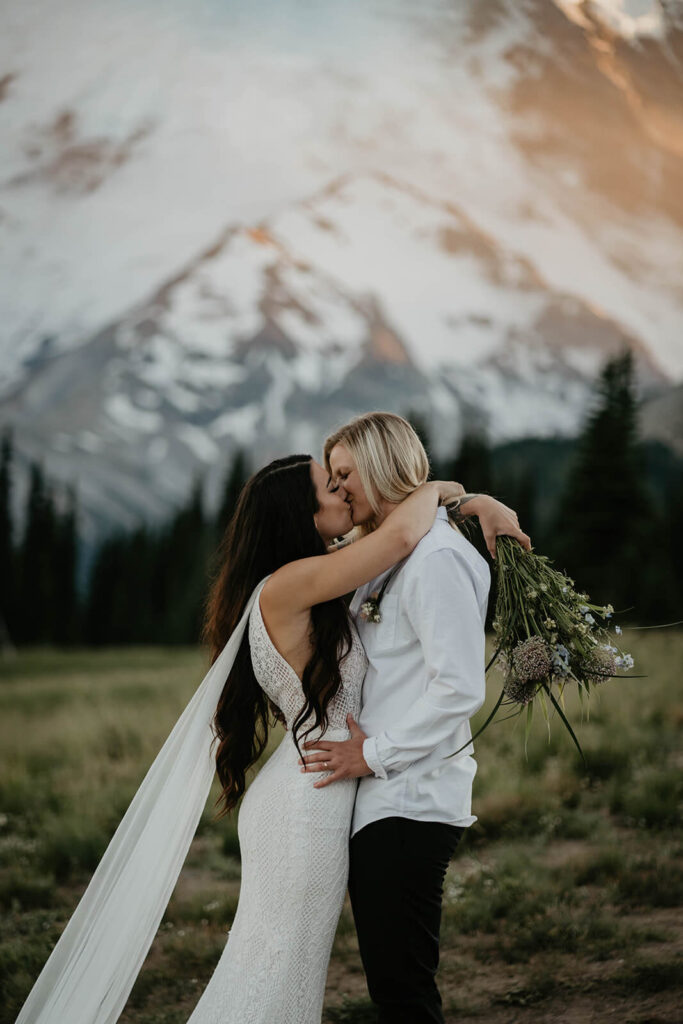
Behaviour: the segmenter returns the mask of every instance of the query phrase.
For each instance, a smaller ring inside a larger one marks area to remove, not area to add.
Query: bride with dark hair
[[[224,812],[235,806],[245,789],[245,773],[265,750],[273,712],[286,723],[286,736],[255,779],[241,803],[238,822],[243,872],[238,909],[223,954],[189,1024],[319,1024],[330,952],[347,885],[349,829],[357,784],[352,778],[327,793],[300,771],[301,744],[307,739],[346,739],[359,709],[366,657],[342,596],[406,556],[431,527],[439,501],[462,493],[462,487],[444,483],[425,484],[370,538],[328,554],[328,546],[352,528],[350,507],[328,488],[328,474],[309,456],[295,456],[272,463],[246,483],[220,549],[220,568],[209,595],[204,633],[215,659],[237,625],[250,594],[257,589],[248,629],[220,698],[213,722],[218,740],[216,763]]]

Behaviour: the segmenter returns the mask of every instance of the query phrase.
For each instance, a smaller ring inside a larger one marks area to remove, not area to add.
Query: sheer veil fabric
[[[23,1005],[15,1024],[114,1024],[121,1013],[155,935],[186,856],[207,799],[215,771],[215,761],[211,749],[213,734],[211,723],[224,683],[237,655],[253,604],[265,578],[255,588],[235,630],[200,684],[147,773],[110,842],[86,890]]]

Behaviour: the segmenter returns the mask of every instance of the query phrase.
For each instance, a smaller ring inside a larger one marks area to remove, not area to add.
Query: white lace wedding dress
[[[249,640],[254,671],[259,684],[285,715],[288,730],[281,743],[250,786],[242,802],[237,823],[243,864],[239,903],[226,946],[188,1024],[320,1024],[329,957],[347,886],[349,833],[357,780],[344,780],[318,790],[312,784],[325,775],[301,773],[290,729],[303,704],[303,693],[299,677],[273,646],[263,622],[258,595],[249,618]],[[328,708],[329,725],[324,738],[333,740],[348,739],[347,714],[358,715],[362,683],[367,663],[363,646],[352,624],[353,647],[341,664],[342,686]]]

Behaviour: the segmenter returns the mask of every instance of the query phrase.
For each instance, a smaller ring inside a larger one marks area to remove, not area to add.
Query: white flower
[[[622,629],[619,625],[615,625],[615,633],[618,635],[622,635]]]
[[[568,592],[568,588],[566,585],[561,588],[561,592],[564,594]]]
[[[584,617],[585,621],[590,625],[595,624],[595,620],[593,616],[589,613],[587,613]]]
[[[589,611],[589,607],[587,605],[583,604],[579,606],[579,612],[583,614],[588,612]]]
[[[379,606],[377,602],[377,596],[373,595],[370,600],[363,603],[360,608],[360,617],[366,621],[374,623],[380,623],[382,618]]]
[[[608,618],[608,619],[612,617],[614,610],[613,605],[609,604],[604,607],[602,613],[604,617]]]

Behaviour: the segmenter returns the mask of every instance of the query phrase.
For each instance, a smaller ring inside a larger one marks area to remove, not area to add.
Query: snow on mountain
[[[616,33],[630,40],[650,37],[663,38],[666,33],[666,21],[664,8],[655,0],[588,0],[555,0],[556,4],[574,21],[582,27],[589,27],[593,18],[600,18]]]
[[[4,315],[0,344],[0,389],[12,383],[37,352],[73,346],[157,286],[225,223],[250,223],[284,209],[341,174],[390,173],[439,200],[455,203],[503,246],[528,258],[557,289],[589,302],[647,341],[663,370],[676,380],[683,376],[683,346],[680,341],[683,265],[681,58],[683,35],[673,2],[660,10],[661,37],[615,32],[615,11],[636,20],[648,14],[616,0],[585,4],[547,0],[426,0],[417,6],[405,0],[355,2],[287,0],[190,4],[184,0],[112,4],[99,0],[35,0],[4,11],[1,49],[5,74],[0,83],[0,301]]]
[[[641,404],[639,411],[639,428],[642,436],[649,440],[655,440],[667,445],[683,459],[683,385],[679,385],[659,395],[654,396]]]
[[[159,0],[113,4],[98,0],[33,0],[4,12],[0,85],[0,306],[0,422],[14,422],[21,461],[40,456],[56,478],[78,478],[92,536],[104,524],[164,514],[202,467],[213,495],[234,446],[247,445],[258,458],[296,448],[316,451],[326,429],[364,407],[418,409],[431,420],[439,445],[450,449],[466,423],[483,423],[494,439],[575,432],[588,400],[590,382],[606,356],[627,343],[635,350],[644,394],[683,377],[683,103],[683,7],[679,1],[654,6],[643,0],[422,0],[318,0],[203,1]]]
[[[574,435],[588,404],[595,375],[607,357],[629,345],[635,353],[642,390],[660,389],[666,381],[646,346],[617,323],[548,285],[524,257],[502,249],[455,206],[441,204],[386,176],[366,175],[341,181],[259,225],[232,227],[148,298],[77,347],[36,360],[30,373],[0,405],[2,419],[15,423],[22,459],[44,455],[47,470],[58,478],[77,477],[92,536],[107,522],[133,523],[141,516],[157,518],[185,495],[194,473],[202,471],[213,502],[233,451],[245,445],[259,462],[291,448],[318,453],[325,433],[354,414],[371,407],[418,412],[429,424],[438,453],[449,454],[467,427],[484,427],[493,441],[529,435]]]

